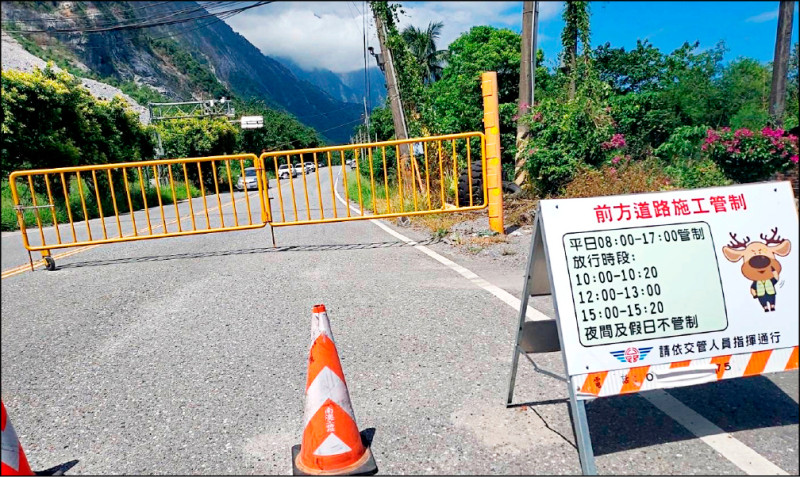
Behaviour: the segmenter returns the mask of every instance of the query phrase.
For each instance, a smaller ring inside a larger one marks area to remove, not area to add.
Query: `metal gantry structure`
[[[218,100],[214,99],[178,102],[148,103],[148,108],[150,115],[150,122],[154,124],[165,120],[210,117],[226,117],[230,119],[236,115],[232,102],[223,97]],[[156,160],[164,157],[165,153],[160,133],[156,129],[154,134],[157,143],[156,150]],[[157,166],[156,170],[158,183],[168,184],[167,167]],[[145,169],[145,175],[149,177],[149,170]]]
[[[206,100],[177,102],[155,103],[149,103],[148,107],[150,114],[151,122],[155,122],[172,119],[178,119],[195,118],[224,116],[230,118],[235,117],[235,111],[231,102],[224,97],[218,100]]]

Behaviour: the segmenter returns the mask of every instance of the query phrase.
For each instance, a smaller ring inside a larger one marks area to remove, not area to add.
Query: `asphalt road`
[[[57,259],[58,271],[21,272],[2,280],[2,397],[34,471],[78,460],[67,474],[291,474],[290,446],[300,443],[312,305],[326,304],[359,427],[374,430],[373,451],[381,474],[572,474],[581,472],[568,412],[566,385],[521,363],[514,400],[525,405],[506,410],[504,404],[518,311],[446,266],[367,221],[275,228],[277,247],[273,249],[268,228],[106,245]],[[586,405],[599,474],[741,474],[745,472],[639,394],[595,400]],[[798,372],[789,372],[671,390],[670,394],[786,473],[798,474]],[[520,298],[523,270],[500,270],[490,263],[458,259],[444,243],[426,246]],[[16,232],[2,236],[2,270],[27,263],[27,255]],[[537,355],[539,367],[564,375],[559,353]],[[333,212],[328,174],[320,174],[326,215]],[[234,218],[229,196],[220,195],[225,221]],[[532,305],[552,316],[552,304],[539,298]],[[306,214],[305,198],[296,187],[298,214]],[[413,240],[425,239],[416,232],[388,224]],[[319,199],[312,193],[308,200],[312,214],[319,212]],[[183,225],[189,224],[187,202],[179,204]],[[165,207],[165,221],[175,220],[174,207]],[[246,216],[243,198],[237,205],[240,221]],[[278,213],[275,187],[271,188],[273,214]],[[251,210],[256,218],[257,199],[251,194]],[[286,215],[295,213],[284,195]],[[216,197],[208,196],[209,208],[216,206]]]

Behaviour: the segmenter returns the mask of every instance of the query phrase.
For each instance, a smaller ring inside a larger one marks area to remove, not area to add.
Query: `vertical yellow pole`
[[[490,230],[500,233],[504,233],[503,216],[502,189],[499,119],[499,108],[497,78],[496,72],[490,71],[482,74],[482,93],[484,104],[484,123],[486,142],[486,177],[488,197],[488,209]]]

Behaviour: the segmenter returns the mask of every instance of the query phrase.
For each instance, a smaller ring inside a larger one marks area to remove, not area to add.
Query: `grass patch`
[[[371,184],[369,176],[360,178],[360,189],[358,175],[355,170],[348,171],[347,178],[347,198],[356,203],[363,203],[365,211],[369,210],[377,214],[408,212],[414,211],[414,206],[413,197],[403,197],[402,200],[398,193],[398,187],[390,182],[388,190],[388,201],[387,198],[387,189],[384,183],[376,180],[375,185],[375,202],[373,208],[373,197]],[[420,197],[418,194],[418,208],[420,204]],[[361,194],[359,199],[359,188]]]
[[[51,184],[55,207],[38,209],[39,218],[43,226],[53,226],[53,212],[58,224],[69,223],[69,215],[71,211],[73,223],[84,220],[84,205],[89,219],[100,217],[101,207],[105,217],[114,216],[114,205],[108,189],[104,195],[102,188],[100,207],[97,203],[96,195],[85,179],[81,178],[81,187],[83,191],[83,203],[76,177],[71,177],[67,202],[59,185]],[[2,213],[0,227],[2,231],[18,230],[19,226],[10,187],[7,179],[0,183],[0,195],[2,199]],[[129,182],[131,203],[134,211],[144,209],[145,199],[148,207],[158,206],[159,192],[155,186],[146,186],[143,200],[140,183],[136,180]],[[17,189],[21,205],[26,206],[34,205],[29,185],[17,180]],[[130,212],[127,196],[123,188],[115,187],[116,203],[120,215]],[[172,190],[168,185],[161,185],[160,192],[162,205],[168,205],[173,203]],[[36,210],[26,208],[23,212],[23,219],[26,227],[36,226]],[[186,184],[175,183],[175,199],[179,201],[188,198]],[[35,192],[37,206],[49,203],[47,193]],[[189,186],[192,197],[200,197],[200,190],[193,185]]]
[[[373,209],[372,196],[372,187],[369,176],[362,176],[360,182],[361,200],[364,205],[364,209],[380,214],[389,213],[414,212],[414,197],[412,192],[406,190],[402,202],[399,196],[397,184],[393,182],[389,183],[388,202],[385,183],[375,180],[375,205]],[[474,219],[486,213],[482,211],[471,211],[469,212],[453,212],[414,216],[409,217],[413,223],[428,229],[434,236],[445,237],[455,224]],[[347,180],[347,194],[349,199],[357,203],[359,202],[359,189],[358,178],[356,170],[348,171]],[[428,210],[428,196],[417,190],[417,210]],[[431,190],[435,192],[431,197],[431,207],[435,209],[441,206],[441,193],[439,189],[434,188],[432,183]],[[454,202],[454,184],[451,179],[449,186],[446,181],[446,200]]]

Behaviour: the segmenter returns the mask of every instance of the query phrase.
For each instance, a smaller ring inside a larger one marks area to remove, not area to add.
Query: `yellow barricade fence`
[[[260,159],[252,153],[196,158],[146,161],[48,169],[16,171],[9,175],[9,182],[24,246],[29,251],[40,251],[49,270],[55,267],[50,253],[52,249],[237,230],[263,228],[270,218],[266,200],[268,183]],[[25,215],[34,217],[38,233],[28,234]]]
[[[260,156],[265,168],[277,178],[270,202],[273,227],[419,215],[483,209],[487,206],[485,144],[485,135],[479,132],[464,133],[380,142],[264,153]],[[357,206],[350,206],[350,201],[357,202]]]
[[[265,153],[260,156],[245,154],[18,171],[9,175],[9,183],[24,245],[30,255],[31,251],[40,251],[48,269],[55,269],[53,249],[237,230],[322,223],[476,210],[487,208],[486,140],[483,133],[473,132],[411,139]],[[36,232],[30,233],[25,224],[35,223]]]

